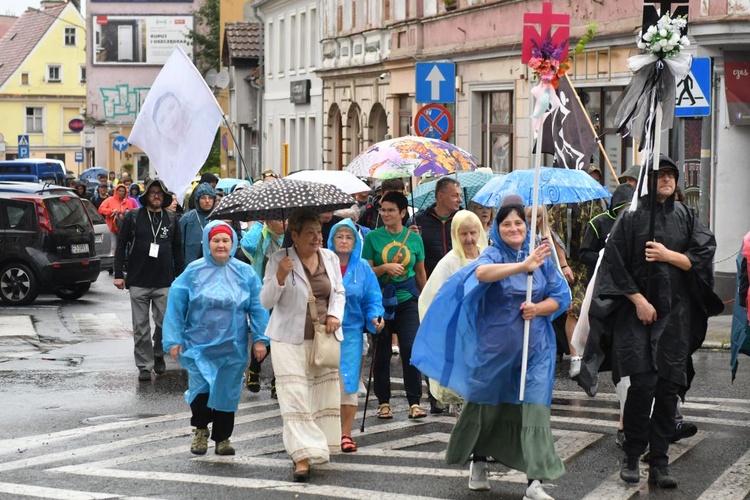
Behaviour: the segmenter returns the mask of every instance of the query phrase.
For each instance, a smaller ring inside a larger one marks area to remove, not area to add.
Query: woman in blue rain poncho
[[[235,455],[230,440],[242,387],[242,379],[248,359],[248,316],[253,339],[253,355],[258,359],[265,357],[268,340],[264,335],[270,314],[260,304],[261,281],[251,267],[232,257],[237,249],[237,236],[229,225],[220,221],[212,221],[203,230],[203,258],[193,261],[172,284],[163,325],[163,346],[189,373],[189,386],[184,398],[192,410],[191,425],[195,426],[191,452],[200,455],[207,453],[208,423],[213,422],[211,438],[216,442],[215,453],[221,455]]]
[[[328,248],[336,253],[339,258],[346,297],[346,303],[342,325],[344,336],[341,346],[340,380],[341,386],[341,415],[342,427],[341,450],[346,453],[357,451],[357,445],[352,439],[352,429],[357,407],[357,397],[363,348],[363,333],[365,326],[371,333],[377,333],[385,326],[382,316],[384,312],[382,304],[382,296],[377,278],[367,261],[361,259],[362,239],[351,219],[347,218],[333,226],[329,235]]]
[[[469,484],[470,490],[489,490],[486,456],[492,456],[506,466],[525,472],[529,481],[526,498],[547,498],[540,481],[554,479],[564,474],[564,465],[555,451],[550,424],[550,408],[555,367],[556,345],[551,321],[570,304],[570,293],[567,283],[549,258],[550,250],[546,241],[529,254],[529,234],[520,197],[510,194],[503,202],[491,231],[492,246],[487,248],[476,261],[461,269],[442,286],[429,308],[418,332],[411,361],[421,372],[462,396],[467,402],[452,433],[446,453],[448,463],[465,463],[473,455]],[[518,400],[525,318],[531,321],[524,402]],[[526,304],[527,272],[533,276],[532,302]]]

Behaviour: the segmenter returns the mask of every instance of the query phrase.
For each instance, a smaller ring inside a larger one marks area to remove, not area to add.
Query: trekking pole
[[[360,432],[364,432],[365,428],[365,422],[370,393],[374,367],[374,363],[376,356],[378,347],[379,337],[374,341],[373,356],[372,354],[371,364],[369,372],[367,388],[366,393],[365,405],[363,413],[362,422],[360,429]],[[383,335],[385,328],[376,335]],[[377,319],[382,321],[382,316]]]

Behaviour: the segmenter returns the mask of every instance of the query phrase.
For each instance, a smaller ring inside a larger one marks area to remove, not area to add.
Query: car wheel
[[[54,290],[55,295],[60,298],[64,300],[76,300],[83,296],[88,291],[90,287],[90,283],[83,283],[85,284],[80,284],[65,286]]]
[[[7,304],[14,305],[26,305],[34,301],[39,292],[39,288],[38,281],[32,270],[27,265],[20,263],[13,263],[5,266],[0,273],[0,299]]]

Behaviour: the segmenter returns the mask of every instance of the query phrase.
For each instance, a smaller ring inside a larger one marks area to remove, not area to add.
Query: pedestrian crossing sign
[[[707,116],[710,114],[711,94],[711,59],[708,57],[700,57],[698,58],[693,58],[691,68],[689,73],[684,79],[677,81],[675,108],[675,117],[692,117]]]

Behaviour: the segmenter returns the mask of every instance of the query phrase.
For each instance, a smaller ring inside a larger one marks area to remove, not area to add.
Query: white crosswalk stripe
[[[391,403],[396,416],[391,422],[374,419],[375,401],[371,400],[366,432],[355,436],[360,448],[355,454],[334,456],[330,463],[314,467],[321,472],[310,484],[291,483],[292,464],[285,453],[281,438],[282,428],[276,400],[265,399],[241,404],[236,417],[232,442],[238,451],[237,456],[223,457],[212,453],[197,458],[189,453],[190,433],[188,412],[95,425],[38,436],[21,437],[0,442],[0,474],[24,469],[41,471],[47,479],[43,485],[0,481],[0,495],[69,499],[76,498],[113,499],[136,498],[130,488],[118,494],[70,489],[69,477],[105,478],[109,481],[121,480],[121,484],[179,483],[231,489],[252,496],[261,490],[335,498],[376,499],[386,496],[395,499],[440,497],[443,491],[424,490],[416,496],[399,491],[393,485],[415,478],[447,479],[463,486],[469,474],[466,467],[444,464],[445,449],[457,417],[441,416],[417,420],[406,420],[408,405],[402,398],[394,398]],[[618,403],[614,394],[603,394],[593,399],[577,392],[555,391],[552,409],[552,432],[558,454],[568,466],[594,449],[610,454],[611,473],[582,496],[587,499],[628,499],[648,493],[647,464],[641,464],[642,482],[635,486],[626,484],[619,479],[619,452],[613,441],[618,415]],[[714,433],[723,433],[722,429],[748,426],[743,419],[750,409],[750,404],[741,400],[714,398],[695,398],[683,407],[690,421],[705,424],[696,436],[670,446],[670,462],[679,464],[693,459],[694,454],[688,453]],[[706,478],[701,500],[719,500],[741,498],[750,493],[750,454],[749,450],[736,462],[727,464],[723,475]],[[527,481],[525,474],[491,463],[490,479],[494,489],[510,484],[517,489]],[[361,474],[381,478],[392,486],[378,492],[369,481],[360,486],[335,480],[345,476]],[[553,496],[565,486],[564,477],[546,485]],[[230,476],[215,473],[229,466],[235,472]],[[59,451],[46,452],[44,447],[54,444]],[[111,440],[105,438],[115,433],[124,437]],[[56,477],[66,486],[54,488]],[[191,464],[192,473],[185,472],[183,464]],[[703,416],[717,412],[727,418]],[[356,416],[358,424],[364,413],[360,410]],[[142,470],[145,462],[151,470]]]
[[[87,337],[99,339],[111,339],[132,338],[132,333],[130,329],[125,327],[123,323],[115,313],[78,313],[73,315],[82,334]]]

